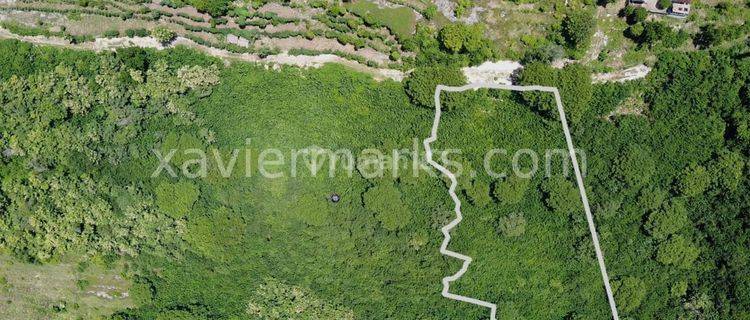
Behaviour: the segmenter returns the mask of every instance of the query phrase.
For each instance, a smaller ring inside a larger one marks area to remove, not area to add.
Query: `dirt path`
[[[504,61],[490,62],[488,61],[478,66],[462,68],[462,70],[469,83],[486,83],[505,84],[507,85],[512,84],[511,78],[516,71],[522,68],[522,65],[516,61]]]
[[[204,46],[182,37],[178,37],[169,47],[181,45],[193,48],[215,57],[221,58],[228,61],[236,60],[266,64],[275,69],[283,65],[290,65],[305,68],[318,68],[327,63],[335,63],[344,65],[358,71],[371,74],[375,80],[380,81],[388,79],[402,82],[405,76],[404,72],[394,69],[374,68],[334,55],[326,54],[313,56],[299,55],[289,55],[284,53],[263,58],[255,54],[241,54]],[[92,50],[98,52],[128,47],[152,48],[160,50],[167,48],[151,37],[115,38],[98,38],[93,42],[88,42],[81,44],[73,44],[63,38],[55,37],[33,36],[34,37],[16,35],[3,28],[0,28],[0,39],[15,39],[36,44],[46,45],[83,50]]]
[[[512,84],[512,79],[515,73],[524,67],[517,61],[504,61],[490,62],[488,61],[478,66],[462,68],[462,70],[469,84],[481,83],[503,84],[507,85]],[[622,82],[639,79],[646,77],[652,69],[644,65],[639,65],[629,68],[609,73],[592,74],[592,83],[613,82]],[[576,61],[568,61],[572,63]]]
[[[646,77],[651,70],[651,68],[642,64],[629,68],[609,73],[605,73],[597,74],[592,75],[592,83],[613,82],[622,82],[639,79]]]
[[[278,69],[281,65],[288,65],[306,68],[318,68],[327,63],[335,63],[344,65],[358,71],[370,74],[378,81],[389,79],[396,81],[402,81],[407,74],[401,70],[382,68],[374,68],[335,55],[325,54],[312,56],[302,55],[291,55],[283,53],[262,58],[255,54],[241,54],[204,46],[182,37],[178,37],[170,46],[182,45],[196,49],[212,56],[224,59],[228,62],[236,60],[266,64]],[[58,37],[30,36],[22,36],[16,35],[3,28],[0,28],[0,39],[15,39],[30,43],[85,50],[92,50],[98,52],[120,48],[131,47],[153,48],[159,50],[166,48],[152,37],[114,38],[98,38],[93,42],[88,42],[81,44],[71,44],[68,40]],[[463,71],[469,83],[485,83],[508,84],[512,82],[513,73],[522,67],[518,61],[500,61],[496,62],[486,62],[478,66],[464,68]],[[592,83],[611,82],[621,82],[643,78],[652,70],[644,65],[639,65],[631,68],[609,73],[596,74],[592,75]]]

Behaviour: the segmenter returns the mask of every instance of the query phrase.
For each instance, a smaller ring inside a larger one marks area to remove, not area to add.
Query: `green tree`
[[[700,250],[689,240],[680,235],[675,235],[658,246],[656,260],[667,265],[673,265],[681,269],[691,269],[695,260],[699,257]]]
[[[563,57],[565,53],[563,48],[559,45],[552,43],[546,43],[544,44],[535,46],[527,50],[524,54],[523,58],[521,59],[521,63],[525,65],[529,65],[535,62],[539,62],[544,64],[548,64],[554,61]]]
[[[196,65],[194,66],[184,66],[177,70],[177,75],[183,86],[195,91],[201,96],[206,96],[210,95],[212,86],[219,84],[220,80],[218,68],[214,65],[206,67]]]
[[[653,212],[649,217],[646,223],[646,229],[650,232],[652,236],[658,239],[665,239],[669,236],[678,232],[682,229],[690,224],[686,207],[682,201],[674,201],[664,209]]]
[[[627,20],[628,24],[633,25],[645,21],[648,16],[648,12],[645,8],[638,6],[625,6],[624,13]]]
[[[296,286],[289,285],[274,278],[265,278],[252,295],[252,298],[248,301],[245,313],[253,319],[271,320],[294,319],[333,319],[350,320],[354,319],[354,315],[352,311],[339,307],[317,297],[308,289]]]
[[[621,280],[615,282],[615,298],[621,311],[627,313],[634,311],[640,306],[646,296],[647,292],[646,284],[643,281],[636,277],[626,277]]]
[[[176,36],[175,32],[163,26],[159,26],[153,29],[152,28],[151,34],[156,40],[163,44],[167,44],[172,42],[175,38]]]
[[[745,161],[741,155],[737,153],[728,151],[723,151],[718,155],[718,159],[710,166],[709,171],[714,180],[714,184],[718,187],[733,191],[737,189],[743,177],[743,172],[745,165]]]
[[[582,209],[582,202],[577,188],[567,179],[561,176],[556,176],[545,180],[542,186],[545,202],[550,209],[557,213],[564,214],[569,214]]]
[[[636,23],[627,28],[625,33],[629,38],[640,41],[641,37],[643,34],[645,29],[643,23]]]
[[[523,68],[520,72],[518,79],[519,83],[523,85],[532,85],[557,86],[558,71],[549,65],[539,62],[533,62]],[[539,113],[543,115],[551,118],[555,117],[557,108],[554,99],[552,95],[548,93],[536,92],[523,92],[522,95],[523,100]]]
[[[476,64],[494,58],[496,55],[492,42],[485,36],[485,28],[483,24],[478,24],[468,25],[460,23],[452,23],[444,26],[437,35],[443,48],[447,49],[450,53],[455,54],[459,53],[467,55],[471,63]]]
[[[306,194],[299,199],[296,203],[293,210],[296,216],[306,223],[313,226],[323,226],[330,222],[330,211],[327,205],[327,200],[323,197],[315,196],[311,194]]]
[[[457,0],[457,4],[455,10],[455,16],[459,18],[463,16],[467,9],[471,7],[473,5],[472,4],[471,0]]]
[[[705,48],[721,44],[721,43],[735,39],[746,34],[743,31],[744,26],[738,25],[718,25],[710,24],[701,27],[699,33],[695,35],[694,43],[698,46]]]
[[[522,201],[528,188],[531,179],[522,178],[515,175],[512,175],[502,182],[497,182],[493,191],[493,195],[501,202],[505,204],[517,204]]]
[[[581,64],[570,64],[559,70],[539,62],[534,62],[524,67],[519,76],[519,83],[526,85],[534,85],[553,86],[558,88],[567,117],[572,122],[577,123],[582,119],[590,107],[593,94],[593,87],[591,83],[591,71]],[[523,99],[541,114],[551,118],[559,118],[557,107],[552,94],[544,92],[522,92]]]
[[[412,215],[401,199],[401,193],[395,185],[391,183],[382,183],[368,190],[363,197],[366,208],[374,212],[377,218],[387,230],[394,231],[409,225]]]
[[[656,166],[655,161],[649,147],[645,145],[637,144],[627,146],[617,164],[618,172],[618,178],[623,184],[629,188],[640,188],[650,181],[652,176],[656,174]]]
[[[456,53],[461,52],[464,47],[465,36],[467,28],[465,25],[457,23],[445,25],[439,32],[439,38],[442,45],[452,53]]]
[[[574,123],[579,123],[590,108],[593,95],[593,87],[591,83],[591,70],[581,64],[575,63],[567,65],[562,69],[558,71],[558,78],[556,86],[558,87],[568,119]]]
[[[592,13],[587,10],[577,10],[570,13],[563,19],[562,26],[562,33],[567,42],[568,46],[572,49],[579,51],[586,50],[590,43],[596,27],[596,22]]]
[[[233,253],[232,249],[236,249],[242,239],[239,235],[243,235],[245,226],[241,218],[233,213],[228,208],[222,207],[217,210],[212,211],[210,216],[200,216],[191,218],[187,226],[187,231],[184,237],[187,242],[199,253],[207,257],[220,261],[225,261],[232,258]]]
[[[501,217],[498,222],[497,231],[504,236],[509,238],[518,237],[522,236],[525,232],[526,220],[522,213],[512,213],[504,217]]]
[[[460,69],[454,66],[446,66],[439,65],[435,66],[418,68],[414,70],[407,80],[405,85],[407,93],[415,104],[423,107],[434,108],[434,96],[437,85],[442,84],[442,85],[459,86],[465,84],[466,78]]]
[[[686,167],[678,183],[678,189],[684,196],[693,197],[701,195],[710,185],[712,181],[711,173],[704,167],[695,163],[693,163]]]
[[[424,10],[423,14],[427,20],[432,20],[436,17],[438,13],[438,9],[436,5],[432,4],[434,5],[430,5]]]
[[[658,0],[657,3],[657,7],[664,10],[669,9],[672,5],[672,0]]]
[[[192,183],[184,181],[174,183],[162,182],[155,188],[156,200],[156,204],[160,210],[162,212],[173,218],[178,219],[191,213],[193,205],[197,200],[200,193],[198,187]]]
[[[471,184],[466,190],[467,194],[471,199],[473,204],[480,207],[483,207],[489,204],[492,200],[490,194],[490,187],[489,183],[474,179]]]

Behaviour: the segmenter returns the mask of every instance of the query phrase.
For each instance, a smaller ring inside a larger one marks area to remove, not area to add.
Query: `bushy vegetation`
[[[188,0],[189,4],[191,5],[201,12],[205,12],[213,16],[217,17],[222,16],[226,14],[228,9],[228,4],[232,1],[228,0]]]
[[[84,250],[90,254],[111,255],[136,255],[142,251],[164,254],[179,247],[179,228],[174,227],[174,215],[165,215],[153,198],[134,184],[120,183],[113,173],[102,175],[99,171],[150,153],[146,147],[134,142],[146,140],[150,123],[191,123],[191,116],[187,108],[195,100],[188,86],[184,86],[165,60],[156,58],[148,68],[142,63],[135,63],[133,69],[120,60],[124,55],[101,55],[78,61],[87,55],[35,47],[12,41],[1,42],[3,51],[13,51],[17,60],[4,65],[4,74],[0,90],[3,104],[0,136],[3,153],[2,199],[6,199],[0,224],[2,231],[2,245],[31,260],[45,262],[71,251]],[[53,58],[34,62],[36,56]]]
[[[569,49],[570,49],[578,55],[588,49],[591,42],[591,39],[595,31],[596,21],[594,18],[593,13],[585,9],[580,9],[572,11],[566,15],[562,22],[561,32]]]
[[[407,149],[430,132],[435,85],[464,83],[460,68],[497,56],[479,27],[449,24],[438,30],[423,25],[403,44],[417,52],[414,70],[404,84],[377,81],[335,65],[313,70],[286,68],[275,71],[240,63],[227,66],[181,47],[160,52],[136,49],[101,54],[36,47],[14,41],[0,41],[0,174],[0,250],[25,260],[47,264],[70,252],[103,261],[125,261],[135,306],[113,316],[122,319],[192,318],[285,318],[293,314],[311,318],[352,318],[457,319],[486,317],[486,310],[442,299],[439,279],[460,269],[460,263],[436,252],[443,239],[440,228],[452,218],[453,203],[447,196],[446,180],[428,174],[370,177],[367,166],[329,177],[327,167],[316,175],[303,171],[296,177],[262,178],[244,157],[256,160],[261,149],[346,148],[356,153],[369,148]],[[743,50],[661,53],[649,78],[629,84],[590,84],[590,70],[576,63],[557,70],[538,61],[527,65],[516,80],[520,83],[559,87],[577,147],[587,152],[586,183],[621,314],[636,319],[744,319],[750,312],[748,269],[750,262],[748,151],[750,147],[750,63]],[[464,205],[465,220],[455,232],[450,248],[474,256],[475,262],[453,291],[499,303],[502,318],[608,318],[608,309],[576,183],[561,171],[563,154],[548,175],[494,177],[481,173],[460,175],[458,193]],[[455,160],[468,171],[482,172],[484,153],[491,148],[547,150],[566,148],[554,103],[549,94],[478,91],[442,96],[446,108],[436,149],[461,148]],[[198,173],[201,163],[184,151],[193,147],[228,155],[239,148],[238,169],[228,178],[222,178],[215,163],[208,165],[206,178],[192,179],[181,172]],[[588,14],[570,13],[562,24],[568,50],[583,50],[593,29]],[[664,41],[664,26],[635,17],[631,23],[644,27],[637,39],[649,44]],[[172,159],[179,176],[152,175],[161,155],[180,150]],[[641,96],[646,109],[640,114],[620,114],[624,100]],[[512,172],[508,157],[497,156],[493,170]],[[272,168],[289,174],[288,164]],[[388,173],[411,166],[387,167]],[[329,200],[333,193],[342,197],[338,203]],[[523,171],[532,165],[524,159]]]
[[[155,28],[151,31],[151,35],[158,41],[163,44],[167,44],[171,42],[175,39],[176,35],[175,32],[165,27],[161,26]]]
[[[748,84],[748,60],[727,51],[687,53],[664,53],[648,80],[645,100],[649,107],[647,116],[620,116],[612,123],[589,119],[586,135],[579,135],[578,146],[590,150],[589,163],[598,162],[618,165],[594,165],[588,176],[589,186],[594,193],[595,209],[609,266],[619,287],[617,294],[622,310],[636,318],[683,317],[692,314],[700,317],[741,318],[748,314],[744,283],[741,278],[747,276],[743,266],[749,255],[738,247],[747,245],[748,231],[743,225],[746,220],[748,185],[747,139],[740,133],[744,129],[745,100],[742,87]]]

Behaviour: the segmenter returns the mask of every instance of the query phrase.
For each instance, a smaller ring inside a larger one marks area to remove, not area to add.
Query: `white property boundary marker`
[[[449,194],[455,204],[455,210],[456,218],[442,228],[441,230],[445,237],[440,248],[440,253],[464,261],[461,269],[455,274],[442,279],[443,289],[441,295],[449,299],[466,302],[491,309],[491,319],[496,320],[497,305],[492,303],[473,298],[450,293],[450,283],[460,278],[467,270],[472,258],[462,254],[448,250],[447,247],[451,239],[450,231],[462,221],[461,204],[455,191],[458,183],[454,174],[433,160],[432,150],[430,144],[437,140],[437,135],[441,114],[440,95],[442,91],[451,92],[459,92],[484,88],[517,91],[539,91],[553,93],[557,106],[577,182],[594,246],[612,315],[614,320],[620,320],[617,310],[599,241],[592,214],[590,208],[577,158],[560,96],[557,87],[533,86],[522,86],[477,83],[458,87],[438,85],[434,96],[435,104],[435,116],[430,136],[424,140],[424,144],[427,161],[434,167],[447,176],[450,180]]]

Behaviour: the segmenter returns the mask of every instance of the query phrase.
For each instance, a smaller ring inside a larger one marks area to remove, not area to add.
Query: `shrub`
[[[436,5],[430,5],[424,10],[423,14],[427,20],[430,20],[434,19],[438,12],[437,7]]]
[[[391,50],[389,57],[391,60],[396,61],[400,60],[401,56],[401,53],[397,50]]]
[[[120,32],[117,30],[109,30],[105,32],[104,31],[103,36],[106,38],[113,38],[118,37],[120,36]]]
[[[187,215],[191,212],[193,205],[197,200],[200,193],[198,187],[189,182],[179,182],[175,184],[162,182],[162,183],[158,185],[155,191],[156,197],[156,204],[161,212],[173,218],[178,219]]]
[[[207,13],[215,17],[221,16],[226,14],[227,12],[229,0],[191,0],[190,2],[198,11]]]
[[[411,219],[412,215],[411,211],[406,207],[401,198],[401,193],[396,186],[391,183],[386,183],[375,186],[366,192],[363,197],[364,203],[366,208],[376,213],[377,218],[385,229],[392,231],[400,229],[408,225]]]
[[[582,204],[578,190],[572,183],[562,176],[557,176],[546,180],[542,185],[542,190],[544,193],[545,204],[554,212],[560,214],[570,214],[577,211],[582,211]]]
[[[681,269],[689,269],[693,268],[693,264],[700,254],[700,250],[689,240],[680,235],[676,235],[659,245],[657,252],[656,260],[667,265],[673,265]]]
[[[566,41],[566,42],[571,49],[580,50],[585,50],[589,45],[595,29],[596,23],[592,13],[586,10],[578,10],[567,15],[564,19],[562,25],[562,34]]]
[[[151,31],[151,35],[158,41],[164,44],[168,44],[174,40],[176,36],[175,32],[165,27],[161,26],[155,28]]]
[[[526,220],[522,213],[512,213],[507,216],[503,217],[499,219],[497,228],[498,232],[504,236],[509,238],[522,236],[525,232]]]
[[[149,36],[149,34],[148,30],[141,28],[137,29],[129,29],[125,31],[126,36],[129,37],[145,37]]]
[[[434,96],[436,88],[438,84],[461,86],[467,81],[459,68],[451,66],[435,65],[436,66],[425,67],[416,69],[405,82],[406,90],[412,101],[419,106],[430,108],[434,108]]]

